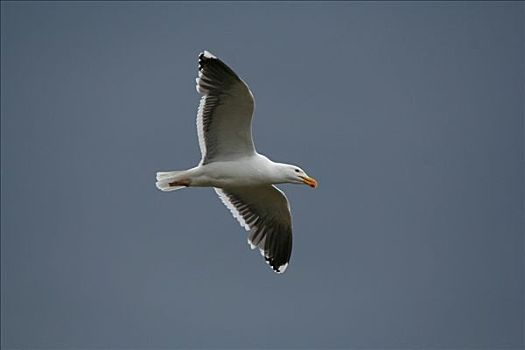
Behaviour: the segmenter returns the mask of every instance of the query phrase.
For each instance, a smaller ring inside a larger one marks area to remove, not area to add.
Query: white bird
[[[199,54],[199,70],[196,87],[198,92],[203,95],[199,104],[196,123],[202,159],[196,167],[182,171],[156,172],[156,187],[163,191],[171,191],[187,187],[213,187],[224,204],[244,228],[250,232],[248,242],[252,249],[258,247],[268,264],[278,273],[284,272],[290,259],[292,247],[292,226],[290,208],[286,195],[273,184],[284,183],[306,184],[313,188],[317,187],[317,181],[309,176],[298,166],[275,162],[256,152],[252,138],[252,117],[254,109],[254,98],[247,84],[228,66],[208,51]]]

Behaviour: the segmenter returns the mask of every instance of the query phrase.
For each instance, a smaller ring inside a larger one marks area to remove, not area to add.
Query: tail
[[[187,187],[191,184],[188,179],[183,176],[186,171],[171,171],[169,172],[157,172],[156,177],[157,183],[156,181],[156,186],[159,190],[167,192],[176,190]]]

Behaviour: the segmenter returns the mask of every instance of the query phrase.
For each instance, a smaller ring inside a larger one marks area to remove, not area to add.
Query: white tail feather
[[[156,173],[156,177],[157,181],[159,181],[167,178],[174,177],[177,175],[178,175],[184,171],[170,171],[168,172],[158,172]]]
[[[156,186],[159,190],[167,192],[176,190],[187,187],[185,186],[172,186],[169,184],[180,179],[180,175],[185,172],[183,171],[172,171],[168,172],[157,172],[156,177],[157,183],[156,181]]]

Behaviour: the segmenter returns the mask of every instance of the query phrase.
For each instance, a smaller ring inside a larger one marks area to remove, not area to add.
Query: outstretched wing
[[[252,249],[258,247],[265,259],[275,272],[282,273],[286,270],[291,255],[292,245],[292,229],[290,208],[285,194],[273,185],[256,186],[220,189],[214,188],[221,200],[243,227],[250,232],[248,241]]]
[[[201,164],[206,164],[214,161],[225,160],[231,160],[254,154],[255,148],[252,139],[251,125],[254,106],[253,96],[247,85],[223,62],[205,50],[199,57],[199,74],[197,80],[197,91],[203,95],[200,101],[197,117],[197,126],[199,142],[202,156]]]

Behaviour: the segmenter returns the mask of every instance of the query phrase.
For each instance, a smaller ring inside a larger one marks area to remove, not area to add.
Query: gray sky
[[[524,276],[523,125],[525,14],[524,3],[241,3],[2,3],[1,24],[1,177],[2,348],[153,348],[157,347],[232,348],[365,347],[436,348],[523,347]],[[317,191],[304,186],[282,186],[291,202],[294,221],[294,248],[290,267],[282,277],[271,272],[258,254],[248,249],[245,233],[210,189],[191,189],[162,194],[154,186],[154,172],[188,168],[200,161],[194,121],[199,97],[194,88],[198,53],[205,48],[221,58],[249,83],[257,102],[253,131],[258,150],[276,161],[296,163],[321,182]]]

